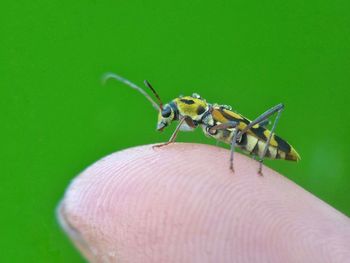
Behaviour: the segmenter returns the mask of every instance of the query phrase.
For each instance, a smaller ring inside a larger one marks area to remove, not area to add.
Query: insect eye
[[[171,108],[169,107],[167,107],[163,109],[161,115],[162,113],[162,117],[167,118],[170,116],[171,112]]]

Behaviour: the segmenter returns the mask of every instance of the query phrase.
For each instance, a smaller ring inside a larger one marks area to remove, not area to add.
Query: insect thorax
[[[195,121],[199,122],[202,118],[204,114],[208,111],[210,106],[205,100],[201,98],[196,94],[193,95],[197,95],[197,97],[189,96],[180,97],[175,99],[174,98],[174,102],[177,106],[180,115],[188,117]]]

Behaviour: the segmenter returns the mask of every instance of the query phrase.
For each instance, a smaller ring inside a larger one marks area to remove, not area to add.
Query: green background
[[[271,161],[267,164],[344,213],[350,215],[349,171],[350,165],[349,131],[350,33],[349,0],[229,1],[86,1],[5,1],[0,3],[0,29],[1,173],[0,193],[1,215],[0,262],[84,262],[60,229],[55,218],[55,208],[70,180],[86,167],[103,156],[124,148],[168,140],[172,129],[160,134],[155,131],[156,115],[150,104],[138,93],[112,80],[105,87],[100,84],[101,75],[107,71],[116,72],[139,84],[147,78],[156,88],[165,102],[181,94],[199,93],[210,102],[229,104],[251,119],[281,101],[286,107],[276,131],[301,153],[302,161],[298,164],[280,161]],[[216,144],[199,131],[180,134],[178,141]]]

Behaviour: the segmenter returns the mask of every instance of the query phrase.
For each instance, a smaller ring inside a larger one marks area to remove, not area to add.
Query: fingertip
[[[257,178],[258,163],[243,156],[237,155],[235,174],[229,168],[229,152],[225,149],[208,145],[176,143],[165,147],[156,148],[151,145],[140,146],[120,151],[103,158],[85,170],[76,178],[72,182],[57,209],[57,216],[61,226],[77,247],[90,261],[101,259],[109,251],[118,251],[126,243],[147,243],[149,238],[152,245],[154,237],[139,237],[139,230],[146,228],[150,235],[154,235],[153,231],[165,212],[170,218],[170,230],[176,222],[183,221],[182,217],[190,224],[202,218],[201,212],[196,211],[191,205],[199,206],[203,195],[215,195],[215,188],[229,190],[232,179],[242,177],[249,171]],[[155,218],[153,223],[148,222],[144,226],[139,220],[147,222],[152,216]],[[125,247],[124,255],[131,255],[134,253]],[[116,259],[110,255],[109,258],[112,262]],[[214,193],[210,193],[209,189],[214,187]],[[187,213],[191,216],[186,216],[182,213]],[[131,229],[125,226],[132,225]],[[189,213],[190,209],[195,211]],[[145,217],[149,219],[140,219]]]
[[[264,176],[258,176],[258,162],[240,154],[235,154],[235,173],[229,169],[229,150],[207,145],[179,143],[158,148],[154,148],[150,145],[136,147],[111,154],[92,165],[73,181],[66,193],[60,209],[63,220],[69,222],[64,228],[68,234],[73,233],[73,240],[83,240],[88,246],[88,252],[84,252],[85,247],[78,242],[78,248],[91,257],[89,251],[93,251],[93,256],[97,261],[166,262],[292,262],[326,262],[331,259],[335,262],[341,262],[330,248],[316,241],[314,237],[321,237],[328,233],[333,233],[328,239],[342,243],[343,249],[347,247],[344,240],[349,240],[350,236],[345,238],[338,233],[341,225],[344,233],[349,232],[349,220],[281,175],[266,167],[263,168]],[[310,237],[305,229],[310,229],[317,234]],[[323,254],[317,253],[322,248]],[[291,255],[290,251],[298,251]]]

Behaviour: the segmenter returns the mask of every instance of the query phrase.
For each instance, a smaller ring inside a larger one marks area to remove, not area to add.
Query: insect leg
[[[169,144],[174,142],[176,138],[181,126],[185,120],[185,117],[181,118],[178,125],[174,131],[168,142],[161,144],[152,146],[155,147],[161,147]]]
[[[224,130],[230,128],[235,128],[238,124],[238,122],[234,121],[228,121],[230,122],[223,123],[213,126],[208,129],[209,134],[211,134],[215,132],[217,130]]]
[[[267,117],[269,117],[275,113],[280,111],[283,110],[284,106],[284,105],[281,103],[268,110],[262,114],[254,120],[251,122],[243,129],[239,132],[239,137],[245,133],[252,127],[257,124],[259,124],[263,122],[269,118]]]
[[[234,171],[234,155],[235,147],[238,136],[237,137],[238,133],[238,129],[235,129],[231,144],[231,148],[230,153],[231,151],[230,158],[230,169],[231,169],[233,173]]]
[[[243,129],[238,133],[238,139],[251,128],[256,124],[260,124],[264,122],[272,115],[277,112],[278,113],[275,120],[268,139],[267,140],[262,156],[259,157],[259,168],[258,173],[262,175],[262,164],[268,148],[277,123],[281,113],[284,109],[284,105],[281,103],[268,110],[251,122]]]
[[[234,154],[236,143],[238,136],[238,129],[235,129],[231,143],[231,148],[230,153],[231,151],[230,158],[230,168],[234,173],[234,167],[233,163],[234,159]],[[217,130],[224,130],[229,128],[233,128],[237,127],[238,123],[239,122],[231,121],[223,124],[216,125],[212,127],[208,130],[209,134],[210,132],[214,132]]]
[[[279,119],[281,114],[283,110],[283,107],[282,107],[277,111],[277,115],[274,122],[269,136],[266,143],[262,156],[260,156],[259,164],[259,168],[258,173],[261,174],[262,174],[262,166],[263,160],[267,152],[268,148],[270,144],[271,139],[274,132]]]
[[[265,128],[266,126],[270,124],[270,123],[269,119],[267,119],[259,123],[259,125]]]

